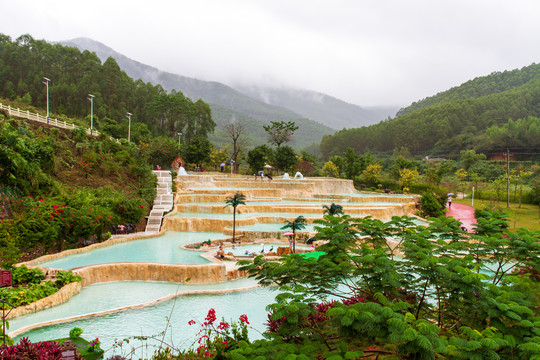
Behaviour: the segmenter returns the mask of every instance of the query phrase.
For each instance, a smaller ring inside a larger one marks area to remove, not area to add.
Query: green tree
[[[528,359],[540,355],[540,346],[535,335],[540,329],[536,314],[538,282],[526,276],[517,275],[508,267],[510,258],[515,269],[536,266],[540,249],[539,234],[527,232],[515,234],[507,232],[502,237],[492,232],[478,242],[465,242],[458,222],[451,218],[436,219],[429,227],[403,227],[410,219],[393,219],[388,226],[378,226],[375,219],[353,219],[347,215],[336,217],[326,215],[318,221],[316,239],[327,241],[317,249],[324,253],[318,259],[306,258],[296,253],[271,263],[260,256],[251,263],[243,262],[241,268],[265,286],[276,284],[281,288],[275,303],[268,306],[270,313],[265,339],[243,344],[230,355],[234,357],[255,358],[259,353],[268,358],[363,358],[376,357],[380,359],[462,359],[505,358]],[[403,255],[401,259],[392,259],[392,253],[379,242],[388,232],[402,240],[399,247]],[[457,241],[445,241],[446,236]],[[463,256],[468,250],[473,255]]]
[[[419,175],[418,171],[415,169],[411,169],[405,168],[400,171],[400,180],[403,188],[408,188],[418,179]]]
[[[295,247],[296,231],[304,229],[306,227],[307,223],[306,219],[302,216],[299,216],[292,221],[292,222],[288,220],[285,220],[285,225],[280,229],[284,230],[288,229],[292,231],[293,235],[292,234],[293,242],[293,253],[295,253]]]
[[[217,172],[217,167],[224,163],[228,160],[229,156],[229,145],[226,146],[226,147],[220,150],[214,148],[211,153],[210,156],[210,164],[215,167],[214,168]]]
[[[381,174],[382,170],[382,165],[380,164],[369,164],[366,168],[362,173],[362,177],[369,183],[371,184],[375,184],[379,178]]]
[[[272,157],[273,152],[271,148],[264,144],[256,147],[249,151],[247,155],[247,161],[250,167],[251,172],[255,173],[255,174],[259,171],[264,169],[264,167],[269,161]]]
[[[437,200],[435,196],[431,192],[423,193],[420,202],[422,213],[424,217],[438,217],[444,214],[443,207]]]
[[[184,152],[186,161],[190,163],[196,164],[198,167],[202,167],[202,164],[210,160],[210,155],[213,147],[209,140],[202,136],[196,136],[190,144],[186,148]]]
[[[330,177],[339,178],[339,170],[337,166],[331,161],[329,161],[324,164],[322,169],[321,170],[321,175],[323,176]]]
[[[288,171],[292,171],[298,161],[298,158],[293,148],[289,146],[285,145],[285,146],[278,147],[274,153],[274,164],[279,170]]]
[[[226,203],[225,207],[231,206],[233,209],[233,243],[235,243],[235,235],[236,215],[237,207],[241,205],[245,205],[246,196],[242,193],[237,192],[231,197],[227,197],[226,201],[224,202]]]
[[[473,150],[464,150],[460,151],[460,160],[466,171],[467,170],[468,171],[477,161],[486,159],[485,155],[480,153],[478,154]]]
[[[271,125],[264,125],[263,128],[267,133],[269,142],[276,145],[277,148],[279,149],[281,145],[290,141],[291,141],[293,133],[299,128],[292,120],[287,122],[281,121],[277,122],[271,121]]]
[[[338,204],[333,203],[330,205],[323,205],[323,209],[324,209],[323,213],[326,214],[333,216],[340,215],[344,214],[343,213],[343,208],[342,206]]]

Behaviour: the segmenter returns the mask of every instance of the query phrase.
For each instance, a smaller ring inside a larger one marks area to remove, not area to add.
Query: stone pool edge
[[[83,287],[98,283],[121,281],[159,281],[177,283],[183,283],[190,282],[195,284],[210,283],[218,283],[233,280],[244,276],[244,273],[235,268],[229,270],[224,263],[216,261],[208,264],[174,264],[126,262],[97,264],[72,269],[73,273],[82,277],[81,282],[74,282],[66,285],[53,294],[27,305],[15,308],[9,313],[8,319],[44,310],[61,304],[67,301],[73,296],[79,293]]]
[[[132,309],[147,307],[178,297],[183,296],[203,294],[216,294],[238,292],[252,289],[262,286],[258,284],[236,289],[208,290],[189,290],[173,293],[163,297],[139,304],[126,306],[102,311],[53,320],[29,325],[13,331],[7,334],[9,337],[13,338],[32,330],[43,327],[78,320],[95,317]]]

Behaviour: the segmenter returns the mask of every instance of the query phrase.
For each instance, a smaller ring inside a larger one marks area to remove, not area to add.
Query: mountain
[[[62,45],[75,47],[81,50],[87,50],[95,53],[104,62],[109,56],[114,58],[122,70],[134,79],[139,79],[156,85],[159,84],[168,91],[174,89],[195,100],[200,98],[209,104],[212,109],[214,121],[219,126],[231,121],[232,114],[240,114],[236,118],[249,123],[247,128],[253,128],[256,123],[266,124],[272,121],[293,121],[301,126],[295,134],[295,140],[291,145],[297,149],[301,149],[316,142],[320,142],[323,136],[334,133],[333,129],[318,122],[308,119],[293,111],[279,106],[268,104],[250,97],[226,85],[216,82],[205,81],[166,72],[131,59],[117,52],[103,44],[88,38],[77,38],[72,40],[60,41]],[[254,132],[252,136],[252,145],[258,145],[266,142],[266,133]],[[223,111],[227,108],[231,111]]]
[[[235,85],[234,88],[251,97],[270,105],[278,106],[289,109],[305,117],[339,130],[343,128],[354,128],[371,125],[379,122],[390,116],[394,116],[400,107],[384,107],[364,108],[343,101],[325,94],[313,91],[289,88],[267,87],[252,85]]]
[[[497,72],[465,82],[461,85],[422,100],[400,110],[395,118],[366,127],[342,130],[331,136],[325,137],[321,143],[320,149],[324,158],[341,154],[350,146],[357,151],[386,152],[405,147],[413,154],[441,157],[457,157],[460,151],[470,149],[487,154],[499,152],[506,149],[513,150],[516,159],[520,154],[523,158],[540,153],[540,64],[533,64],[522,68],[509,71]]]
[[[438,104],[448,103],[469,98],[479,98],[483,96],[494,95],[525,84],[533,80],[540,78],[540,65],[534,63],[520,69],[516,69],[499,72],[494,72],[489,75],[475,78],[460,85],[413,103],[409,106],[400,110],[396,115],[404,115],[423,108]]]

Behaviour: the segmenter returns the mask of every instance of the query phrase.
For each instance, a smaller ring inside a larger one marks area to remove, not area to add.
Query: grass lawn
[[[510,203],[510,208],[506,208],[506,202],[495,202],[487,200],[480,200],[474,199],[474,209],[493,209],[495,206],[497,210],[501,210],[508,213],[510,218],[509,225],[510,230],[514,231],[520,228],[526,228],[532,231],[540,231],[540,209],[538,205],[522,204],[520,209],[518,203]],[[471,206],[471,199],[453,199],[453,202],[466,205]]]

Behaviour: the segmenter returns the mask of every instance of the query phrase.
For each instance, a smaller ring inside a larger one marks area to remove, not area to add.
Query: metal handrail
[[[9,105],[4,105],[0,102],[0,110],[6,110],[9,116],[12,116],[29,120],[43,123],[47,123],[47,117],[43,116],[38,113],[31,113],[27,110],[25,111],[18,108],[13,108]],[[99,136],[99,132],[94,129],[91,133],[91,130],[87,128],[83,128],[72,123],[56,119],[49,118],[48,124],[57,127],[65,129],[75,129],[80,128],[85,129],[88,135]]]

